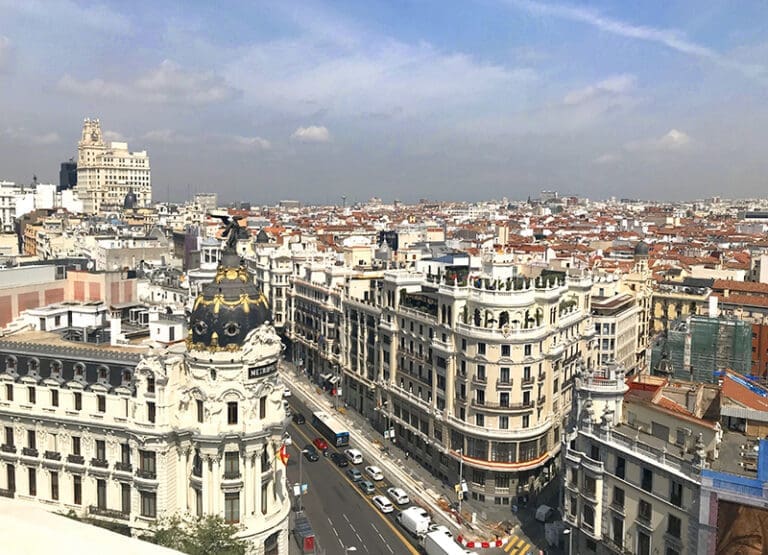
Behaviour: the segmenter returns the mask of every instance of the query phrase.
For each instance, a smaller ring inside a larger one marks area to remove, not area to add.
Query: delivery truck
[[[417,537],[421,537],[427,533],[431,524],[431,518],[425,509],[417,506],[412,506],[399,513],[396,519],[410,534]]]
[[[422,541],[422,546],[426,555],[476,555],[466,549],[466,548],[455,541],[446,526],[437,526],[425,534]]]

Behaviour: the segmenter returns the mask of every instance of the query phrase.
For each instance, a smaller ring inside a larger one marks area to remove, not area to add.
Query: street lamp
[[[302,449],[299,454],[299,490],[298,495],[299,499],[298,506],[298,512],[302,511],[303,480],[302,475],[302,463],[303,455],[309,452],[307,449]]]
[[[463,485],[463,448],[460,448],[455,451],[460,456],[459,478],[459,482],[458,487],[459,491],[458,508],[459,517],[461,517],[461,510],[462,502],[464,494]]]
[[[568,528],[563,530],[563,534],[568,536],[568,555],[572,555],[573,551],[572,550],[572,528]]]

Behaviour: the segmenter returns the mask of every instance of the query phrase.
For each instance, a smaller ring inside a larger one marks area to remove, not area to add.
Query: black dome
[[[634,253],[635,256],[649,256],[649,245],[643,241],[641,241],[635,246]]]
[[[130,210],[135,209],[138,201],[136,195],[131,188],[126,195],[123,202],[123,209]]]
[[[248,333],[271,319],[267,300],[255,284],[235,253],[225,251],[215,277],[213,281],[203,286],[202,291],[197,297],[189,319],[191,348],[200,349],[217,349],[238,350],[243,343]]]

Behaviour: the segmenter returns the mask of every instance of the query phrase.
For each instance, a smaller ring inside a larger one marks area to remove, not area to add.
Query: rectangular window
[[[97,395],[97,406],[98,412],[102,413],[106,412],[106,399],[105,395]]]
[[[484,426],[484,415],[482,414],[476,414],[476,425],[479,426]]]
[[[36,449],[36,432],[33,430],[27,430],[27,447],[31,449]]]
[[[651,539],[650,535],[642,531],[638,531],[637,542],[637,555],[650,555],[651,551]]]
[[[501,345],[501,356],[505,357],[509,357],[511,353],[511,349],[510,345]]]
[[[82,393],[78,392],[74,392],[74,410],[78,411],[82,410]]]
[[[72,436],[72,454],[75,455],[81,455],[81,438],[78,436]]]
[[[131,488],[130,484],[125,483],[121,483],[121,509],[124,514],[130,514],[131,510]]]
[[[499,419],[499,429],[508,429],[509,425],[509,417],[507,416],[500,416]]]
[[[14,388],[13,384],[6,384],[6,398],[9,402],[14,400]]]
[[[204,405],[202,400],[196,400],[197,418],[198,423],[203,423],[204,421]]]
[[[140,460],[140,471],[148,475],[156,476],[156,452],[140,450],[139,452]]]
[[[74,504],[78,505],[82,505],[82,478],[78,475],[73,475],[73,500]]]
[[[29,496],[36,496],[36,470],[33,468],[28,468],[29,490]]]
[[[500,383],[505,384],[509,384],[510,382],[510,368],[508,367],[501,367],[500,370],[499,379]]]
[[[51,405],[55,407],[59,407],[59,391],[55,389],[54,389],[52,390],[51,391]]]
[[[590,530],[594,530],[594,520],[595,516],[594,509],[591,505],[583,505],[583,524],[587,526]]]
[[[97,507],[101,509],[107,509],[106,488],[106,481],[100,478],[97,482]]]
[[[613,499],[612,504],[617,508],[623,509],[625,500],[625,493],[623,489],[614,486],[613,495]]]
[[[155,380],[154,376],[148,376],[147,379],[147,393],[151,394],[155,393]]]
[[[156,518],[156,492],[147,492],[141,491],[141,516],[152,518]]]
[[[676,506],[682,507],[683,499],[683,488],[682,484],[675,481],[670,481],[670,502]]]
[[[36,402],[36,390],[35,386],[29,386],[28,389],[28,400],[30,404],[35,404]]]
[[[266,515],[268,511],[268,484],[263,482],[261,489],[261,511],[263,515]]]
[[[615,474],[618,478],[625,479],[626,464],[626,460],[622,457],[617,457],[616,463]]]
[[[50,473],[51,493],[51,500],[59,500],[59,477],[58,472],[53,471]]]
[[[531,344],[527,344],[525,345],[524,346],[524,356],[531,356],[532,352],[532,346]]]
[[[9,446],[14,446],[14,432],[12,427],[6,425],[5,430],[5,444]]]
[[[652,492],[653,486],[653,474],[651,470],[643,467],[642,472],[642,476],[641,485],[642,489],[648,492]]]
[[[229,426],[238,423],[238,402],[227,402],[227,417]]]
[[[95,440],[96,450],[96,458],[100,460],[106,460],[106,455],[105,440]]]
[[[239,453],[236,451],[232,451],[228,452],[225,452],[225,477],[231,478],[235,478],[239,477],[240,473],[239,468]]]
[[[147,418],[150,423],[155,423],[156,421],[156,406],[154,402],[147,402]]]
[[[668,517],[667,533],[671,536],[675,538],[681,538],[681,520],[676,516],[670,514]]]
[[[239,493],[225,493],[225,520],[229,523],[238,523],[240,518],[239,511],[239,500],[240,496]]]
[[[638,519],[642,522],[646,524],[650,524],[652,516],[652,505],[648,502],[641,499],[638,504]]]
[[[487,354],[486,353],[486,344],[484,343],[478,343],[477,346],[477,350],[478,354],[483,355]]]
[[[467,345],[467,341],[466,339],[462,339],[461,342],[461,349],[462,351],[466,351]]]
[[[522,428],[528,428],[530,424],[530,416],[528,415],[523,415],[522,420]]]
[[[124,464],[130,464],[130,446],[128,443],[124,443],[122,444],[121,445],[121,463]]]
[[[264,396],[260,398],[259,411],[259,418],[263,420],[266,416],[266,400],[267,400],[266,396]]]
[[[203,515],[203,502],[202,491],[198,489],[194,489],[195,493],[196,515],[201,518]]]

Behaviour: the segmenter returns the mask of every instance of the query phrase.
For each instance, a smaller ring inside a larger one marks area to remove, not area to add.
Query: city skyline
[[[762,101],[767,83],[765,5],[742,2],[736,11],[725,3],[652,3],[635,6],[606,2],[584,4],[511,0],[504,2],[435,3],[236,3],[223,13],[204,4],[138,3],[128,8],[116,3],[42,2],[0,3],[0,102],[6,107],[0,135],[0,179],[56,181],[59,163],[75,155],[83,117],[98,117],[105,124],[105,140],[123,140],[151,155],[157,200],[186,198],[190,191],[217,190],[223,203],[243,199],[266,203],[293,197],[309,203],[336,203],[343,194],[353,203],[375,196],[412,202],[422,197],[448,200],[535,196],[544,188],[594,198],[621,197],[674,200],[713,196],[758,197],[768,164],[761,152],[768,113]]]

